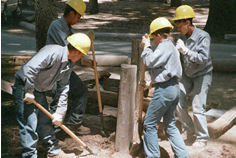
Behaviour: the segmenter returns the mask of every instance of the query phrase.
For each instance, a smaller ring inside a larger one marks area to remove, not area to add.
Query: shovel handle
[[[139,86],[139,96],[140,94],[139,99],[140,99],[139,102],[140,103],[139,107],[139,111],[138,118],[141,119],[142,119],[143,104],[143,102],[144,88],[141,86]],[[140,78],[141,82],[145,81],[145,64],[142,63],[141,72],[141,80]]]
[[[144,89],[140,84],[139,86],[139,104],[138,119],[138,131],[140,139],[142,140],[141,138],[143,131],[143,123],[142,125],[143,121],[142,117],[143,107],[143,103]],[[146,64],[142,63],[141,70],[141,82],[145,81],[145,65]]]
[[[88,149],[87,145],[81,140],[68,128],[64,125],[62,125],[64,124],[60,125],[61,130],[62,129],[70,136],[80,145],[87,149]],[[32,103],[37,107],[43,112],[52,120],[54,119],[54,116],[46,110],[43,106],[38,103],[33,99],[29,99],[31,100],[27,100]],[[90,149],[89,153],[91,151]]]
[[[94,71],[96,86],[97,95],[98,99],[99,109],[99,111],[102,115],[103,111],[102,108],[101,95],[99,85],[98,75],[97,71],[96,60],[95,55],[94,44],[93,39],[91,39],[91,43],[92,53],[93,59]]]

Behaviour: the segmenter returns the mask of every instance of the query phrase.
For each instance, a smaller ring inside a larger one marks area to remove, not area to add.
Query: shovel
[[[88,152],[94,155],[95,155],[89,147],[81,140],[68,128],[65,125],[61,124],[60,127],[62,129],[70,136],[74,139],[72,140],[76,140],[74,141],[76,142],[81,146],[85,148]],[[54,116],[50,113],[41,105],[34,100],[34,99],[27,98],[23,101],[26,101],[33,104],[37,107],[43,112],[52,120],[54,119]]]
[[[93,42],[95,38],[94,32],[93,31],[89,31],[88,34],[89,38],[90,36],[91,41],[91,45],[93,60],[94,71],[96,86],[97,95],[98,99],[99,111],[99,115],[101,124],[101,128],[100,131],[102,135],[103,136],[107,137],[108,135],[108,133],[106,133],[104,128],[103,113],[101,98],[101,95],[99,85],[98,75],[96,63],[95,53],[94,46],[94,42]]]

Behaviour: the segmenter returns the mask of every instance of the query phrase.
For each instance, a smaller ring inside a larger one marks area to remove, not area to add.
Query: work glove
[[[151,47],[149,35],[148,37],[148,34],[146,34],[143,36],[142,37],[141,47],[144,49],[150,47]]]
[[[182,54],[185,55],[187,54],[189,50],[185,45],[183,41],[184,40],[178,39],[176,45],[177,50]]]
[[[62,123],[64,116],[63,114],[59,114],[55,112],[56,113],[52,114],[54,118],[52,121],[55,127],[56,128],[62,125]]]
[[[25,92],[24,102],[25,100],[26,104],[32,104],[32,100],[36,99],[35,98],[35,96],[31,93],[27,92],[26,94]]]
[[[145,89],[146,87],[146,81],[145,80],[141,80],[139,84],[140,86],[141,87]]]

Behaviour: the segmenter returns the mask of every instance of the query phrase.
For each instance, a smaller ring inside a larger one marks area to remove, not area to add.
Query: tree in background
[[[171,5],[171,7],[177,7],[181,5],[182,4],[182,0],[169,0]]]
[[[56,4],[56,0],[35,0],[35,16],[36,34],[36,49],[37,51],[43,47],[44,45],[45,47],[47,36],[47,31],[50,24],[53,20],[57,18]]]
[[[90,5],[89,13],[92,14],[97,14],[99,12],[98,1],[99,0],[89,0],[89,7]]]
[[[210,0],[209,14],[208,19],[206,24],[205,29],[212,37],[223,37],[225,33],[226,34],[236,34],[236,0]]]

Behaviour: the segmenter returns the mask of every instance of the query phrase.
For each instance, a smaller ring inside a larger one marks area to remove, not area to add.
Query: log
[[[226,110],[215,109],[211,109],[209,110],[205,113],[207,120],[207,122],[211,122],[214,121],[223,115],[226,111]]]
[[[21,66],[7,65],[2,65],[2,69],[1,73],[4,75],[8,74],[9,75],[14,75],[21,67]]]
[[[123,64],[130,64],[130,60],[128,56],[122,56],[106,55],[98,55],[100,54],[96,55],[96,60],[97,66],[105,66],[120,67],[122,63]],[[92,56],[85,56],[87,57],[82,57],[86,60],[92,60]]]
[[[119,92],[119,88],[120,80],[116,79],[111,79],[110,78],[106,79],[103,83],[101,83],[104,89],[105,90],[115,92],[119,93],[117,92]]]
[[[121,64],[130,64],[130,60],[128,56],[121,56],[103,55],[97,55],[96,58],[97,66],[107,66],[120,67]],[[2,54],[1,59],[2,59],[1,64],[4,65],[11,65],[18,66],[22,65],[32,57],[32,54],[17,55],[7,54]],[[86,60],[91,59],[92,61],[92,56],[84,57],[82,58]]]
[[[14,84],[4,80],[1,80],[1,90],[4,91],[4,92],[9,94],[12,95],[12,90],[11,86]]]
[[[117,107],[118,99],[118,94],[115,92],[108,91],[104,90],[105,91],[101,91],[102,104],[103,103],[105,105],[109,105],[115,107]],[[96,89],[88,89],[88,102],[95,103],[97,103],[97,94]]]
[[[115,118],[117,118],[117,111],[118,109],[114,107],[108,106],[104,106],[103,113],[104,116],[111,116]]]
[[[136,77],[137,69],[136,65],[132,65],[122,64],[121,67],[121,75],[120,86],[118,102],[118,113],[117,118],[116,135],[115,148],[117,152],[129,154],[130,143],[132,142],[133,134],[133,127],[134,122],[133,118],[134,118],[135,107],[135,103],[136,83]]]
[[[85,126],[93,129],[97,129],[98,130],[94,130],[98,132],[101,127],[100,119],[99,115],[95,115],[85,114],[83,118],[83,123]],[[113,132],[116,130],[116,123],[117,119],[111,116],[104,116],[104,127],[106,131]]]
[[[208,124],[208,128],[210,136],[210,137],[215,138],[217,138],[221,136],[222,135],[233,126],[236,122],[236,106],[232,108],[226,112],[219,118],[215,121],[211,123]]]
[[[9,54],[5,55],[7,54],[2,54],[1,57],[1,65],[7,65],[5,66],[9,65],[16,66],[20,66],[22,65],[32,57],[32,55],[11,55]]]

